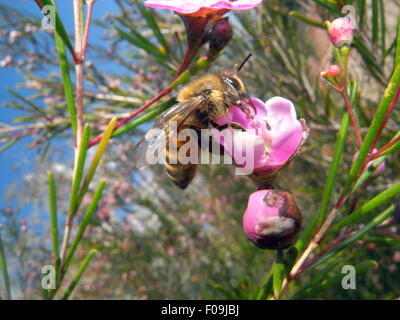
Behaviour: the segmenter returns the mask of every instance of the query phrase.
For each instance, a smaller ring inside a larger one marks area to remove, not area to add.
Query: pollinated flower
[[[285,167],[295,156],[305,141],[308,135],[308,130],[303,119],[298,120],[295,108],[293,104],[290,100],[280,97],[274,97],[264,103],[257,99],[251,99],[255,109],[249,107],[249,115],[247,115],[237,106],[233,106],[230,112],[217,120],[218,125],[223,125],[232,124],[237,127],[239,125],[243,130],[236,130],[229,126],[221,132],[220,136],[214,135],[214,140],[222,145],[231,156],[237,167],[247,169],[260,188],[263,188],[272,184],[272,180],[281,168]]]

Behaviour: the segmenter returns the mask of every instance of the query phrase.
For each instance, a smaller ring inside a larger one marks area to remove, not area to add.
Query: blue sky
[[[23,174],[33,171],[33,166],[35,154],[35,150],[30,150],[28,146],[30,142],[29,139],[25,138],[12,146],[4,152],[0,154],[0,208],[6,206],[5,195],[10,184],[15,181],[20,181]],[[7,87],[15,89],[16,84],[23,81],[23,76],[13,69],[0,67],[0,122],[11,123],[16,116],[22,115],[21,111],[2,107],[2,103],[7,100],[11,96],[5,89]],[[72,1],[60,0],[56,1],[63,23],[69,34],[73,34],[73,10]],[[98,0],[95,4],[93,10],[93,19],[100,19],[106,12],[116,12],[117,8],[113,1],[107,0]],[[40,11],[35,2],[31,1],[18,1],[18,5],[24,12],[28,12],[31,17],[36,17],[41,20],[42,16]],[[107,46],[101,39],[102,33],[101,29],[92,24],[90,31],[89,40],[92,43],[101,42],[103,46]],[[10,0],[0,0],[0,5],[10,4]],[[90,49],[87,52],[87,59],[90,59]],[[29,208],[24,208],[25,213],[28,214]],[[3,58],[0,52],[0,60]]]

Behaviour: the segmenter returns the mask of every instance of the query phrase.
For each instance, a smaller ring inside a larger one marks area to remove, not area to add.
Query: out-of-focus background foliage
[[[247,177],[234,176],[232,166],[216,165],[202,165],[193,183],[184,191],[179,190],[167,179],[162,166],[153,166],[144,171],[137,171],[132,164],[134,144],[150,125],[145,124],[111,141],[95,179],[106,178],[108,182],[94,220],[87,231],[77,253],[79,262],[92,246],[99,250],[71,298],[78,299],[247,299],[255,298],[256,289],[264,280],[274,260],[274,252],[257,249],[246,237],[242,228],[242,217],[246,208],[248,195],[256,189]],[[41,266],[51,263],[51,242],[47,195],[47,170],[52,170],[57,182],[57,196],[60,215],[67,212],[73,163],[73,142],[54,42],[53,35],[41,29],[41,11],[27,10],[23,1],[16,7],[3,0],[0,4],[0,67],[25,75],[18,85],[2,80],[8,87],[7,99],[2,101],[0,120],[14,126],[42,123],[25,138],[22,129],[21,140],[0,154],[3,159],[28,146],[34,150],[21,169],[21,178],[8,186],[1,199],[0,224],[15,298],[41,298]],[[340,95],[328,87],[318,75],[335,60],[326,30],[305,24],[288,13],[294,9],[320,22],[341,16],[340,10],[334,13],[325,4],[334,1],[283,1],[265,0],[260,7],[247,11],[229,13],[234,36],[222,55],[209,69],[231,68],[252,51],[253,56],[241,75],[251,96],[265,100],[278,94],[294,101],[299,117],[306,118],[311,134],[301,153],[291,165],[278,176],[277,187],[292,192],[303,212],[305,225],[318,208],[333,152],[336,136],[345,107]],[[167,10],[152,10],[171,49],[170,60],[164,61],[136,48],[125,35],[136,29],[153,41],[153,36],[133,0],[97,0],[94,9],[94,41],[90,35],[85,66],[84,98],[85,116],[97,133],[103,130],[113,114],[123,115],[140,106],[168,84],[182,57],[184,28],[178,16]],[[400,239],[398,221],[381,226],[339,254],[342,262],[333,272],[339,274],[343,265],[371,259],[378,261],[378,268],[357,276],[357,290],[345,290],[337,286],[318,295],[321,299],[391,299],[400,296]],[[384,4],[385,34],[386,50],[382,51],[372,38],[371,13],[372,1],[365,1],[363,21],[355,13],[363,33],[350,52],[350,75],[359,82],[359,116],[362,129],[366,128],[380,100],[393,67],[399,1],[379,1]],[[388,158],[385,170],[360,195],[361,202],[384,190],[400,176],[399,153]],[[354,131],[350,131],[344,153],[343,165],[334,182],[340,187],[346,179],[357,146]],[[382,137],[389,139],[399,130],[400,110],[396,107]],[[305,284],[316,272],[317,268],[308,270],[297,279],[287,294]],[[384,235],[397,239],[396,246],[383,245],[373,239]],[[62,124],[53,126],[50,121],[36,121],[44,116],[37,110],[42,110]],[[374,55],[362,55],[362,45],[373,48]],[[11,109],[20,109],[13,119],[3,118]],[[361,1],[346,1],[359,9]],[[90,194],[83,200],[86,205],[90,202]],[[176,94],[176,89],[165,101]],[[16,164],[24,159],[14,159]]]

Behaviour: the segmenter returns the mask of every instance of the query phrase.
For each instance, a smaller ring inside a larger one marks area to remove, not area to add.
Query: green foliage
[[[49,205],[52,248],[29,247],[15,221],[18,210],[4,208],[2,216],[7,232],[0,240],[0,263],[5,292],[1,298],[11,298],[11,287],[5,253],[21,257],[15,264],[24,265],[23,257],[32,252],[42,252],[38,265],[45,265],[52,253],[56,270],[57,290],[44,291],[44,298],[76,298],[129,298],[234,299],[393,298],[400,295],[397,278],[387,270],[400,267],[395,257],[400,239],[390,228],[398,228],[400,181],[398,126],[400,114],[396,107],[400,83],[400,19],[394,31],[392,17],[386,13],[394,8],[392,1],[344,1],[356,8],[358,28],[348,56],[330,45],[324,23],[344,15],[337,1],[265,1],[256,9],[230,13],[234,37],[224,51],[210,56],[206,45],[199,48],[188,61],[184,51],[186,36],[182,21],[171,12],[149,9],[140,1],[117,0],[118,12],[94,23],[105,31],[104,46],[93,44],[86,47],[98,56],[82,65],[57,11],[55,35],[45,33],[23,34],[13,50],[27,58],[30,52],[22,43],[28,43],[37,49],[31,70],[23,64],[17,69],[27,78],[22,88],[33,90],[34,94],[26,95],[15,89],[8,89],[12,97],[4,106],[25,112],[11,124],[0,124],[0,152],[4,152],[25,137],[34,137],[33,147],[41,147],[45,165],[53,163],[54,146],[49,146],[56,136],[63,138],[74,152],[71,176],[48,167],[45,203]],[[304,215],[304,225],[294,246],[278,253],[259,250],[247,240],[242,230],[242,218],[249,194],[256,189],[250,180],[233,176],[233,166],[200,166],[198,176],[191,186],[183,192],[177,190],[157,165],[142,173],[133,166],[134,146],[153,119],[176,103],[175,95],[181,86],[197,75],[221,66],[231,70],[249,51],[254,55],[240,74],[250,95],[265,99],[275,95],[287,97],[295,103],[298,116],[305,118],[312,135],[296,159],[277,179],[277,186],[295,194]],[[354,264],[360,284],[352,294],[337,289],[343,277],[339,269],[344,264]],[[320,73],[333,63],[341,66],[340,87],[321,81]],[[72,57],[72,61],[84,69],[83,79],[79,80],[68,62],[67,51]],[[24,14],[9,8],[19,19],[11,27],[18,30],[24,21],[33,22]],[[372,149],[385,147],[384,151],[367,167]],[[58,60],[39,50],[45,45],[58,51]],[[64,241],[59,249],[60,226],[65,222]],[[360,146],[352,133],[356,128],[363,134]],[[40,188],[40,173],[38,169],[33,178],[36,188]],[[38,291],[20,291],[37,299]],[[379,174],[376,170],[385,160],[386,170]],[[37,69],[58,71],[44,76]],[[70,199],[58,192],[70,188]],[[0,51],[10,50],[0,38]],[[2,27],[11,18],[1,14]],[[55,97],[53,103],[42,103],[49,97]],[[45,237],[46,231],[42,235],[33,233],[30,237]],[[88,265],[95,255],[100,260]],[[91,147],[97,148],[92,157],[89,151]],[[104,66],[117,66],[106,72]],[[44,6],[54,1],[41,1]],[[36,86],[28,89],[28,81]],[[41,198],[32,193],[31,199]],[[377,267],[373,274],[367,270]]]

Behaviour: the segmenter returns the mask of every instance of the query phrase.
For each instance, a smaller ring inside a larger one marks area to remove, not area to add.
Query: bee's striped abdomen
[[[171,142],[177,145],[176,146],[172,145],[170,147],[168,141],[165,152],[166,157],[166,161],[165,165],[168,177],[172,180],[172,182],[180,188],[185,189],[195,176],[197,168],[197,163],[193,163],[183,164],[179,162],[178,155],[180,148],[188,141],[179,141],[174,137]],[[179,129],[177,135],[182,130],[189,127],[186,125],[182,125]],[[188,158],[191,154],[187,154]]]

